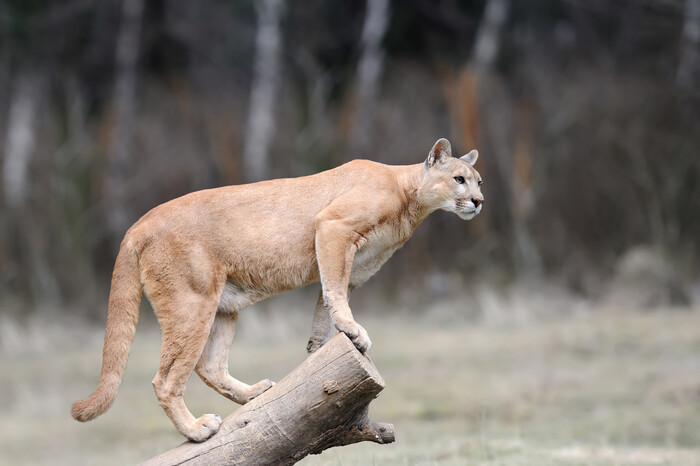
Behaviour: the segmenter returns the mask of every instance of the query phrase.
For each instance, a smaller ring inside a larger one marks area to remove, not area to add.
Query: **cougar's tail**
[[[91,396],[84,400],[75,402],[72,406],[72,416],[77,420],[83,422],[91,420],[106,411],[112,404],[116,396],[118,388],[126,366],[131,344],[138,320],[142,288],[137,255],[125,239],[122,243],[116,261],[111,283],[101,374],[97,388]]]

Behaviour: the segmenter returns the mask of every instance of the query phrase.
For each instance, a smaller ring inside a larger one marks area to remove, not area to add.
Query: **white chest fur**
[[[357,251],[354,257],[350,278],[350,284],[355,287],[360,285],[366,281],[380,269],[381,267],[403,243],[397,238],[396,234],[390,231],[374,232],[369,238],[367,242]]]

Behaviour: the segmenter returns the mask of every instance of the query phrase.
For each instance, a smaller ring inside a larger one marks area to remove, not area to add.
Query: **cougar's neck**
[[[398,179],[405,211],[405,215],[412,228],[415,229],[432,211],[423,202],[421,193],[423,164],[419,163],[414,165],[395,167],[398,171]]]

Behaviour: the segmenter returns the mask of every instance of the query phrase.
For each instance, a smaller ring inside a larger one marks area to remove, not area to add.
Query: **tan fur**
[[[475,150],[461,159],[453,158],[448,140],[438,140],[424,163],[407,166],[389,166],[360,159],[318,174],[294,179],[279,179],[246,185],[225,187],[195,192],[156,207],[134,224],[125,235],[115,266],[110,297],[101,377],[96,392],[86,400],[74,403],[72,413],[75,419],[86,422],[105,411],[112,403],[125,368],[138,317],[139,300],[143,290],[153,306],[162,328],[161,362],[153,383],[157,398],[177,429],[190,440],[203,441],[215,433],[222,421],[218,415],[206,414],[196,420],[182,401],[186,383],[193,369],[212,388],[239,404],[247,402],[273,385],[268,379],[249,387],[228,374],[228,355],[240,309],[267,297],[321,280],[322,286],[307,350],[316,351],[336,330],[346,333],[363,353],[372,345],[367,333],[353,318],[348,302],[348,292],[370,278],[395,251],[404,244],[427,215],[438,209],[451,211],[468,220],[481,211],[480,175],[472,167],[477,155]],[[463,185],[454,180],[459,175],[465,179]]]

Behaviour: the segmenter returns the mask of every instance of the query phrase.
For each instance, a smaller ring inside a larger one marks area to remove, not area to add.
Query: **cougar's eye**
[[[465,178],[462,176],[457,176],[453,179],[459,184],[463,184],[465,182]]]
[[[483,183],[483,181],[481,180],[480,181],[479,179],[478,184],[480,187]]]

